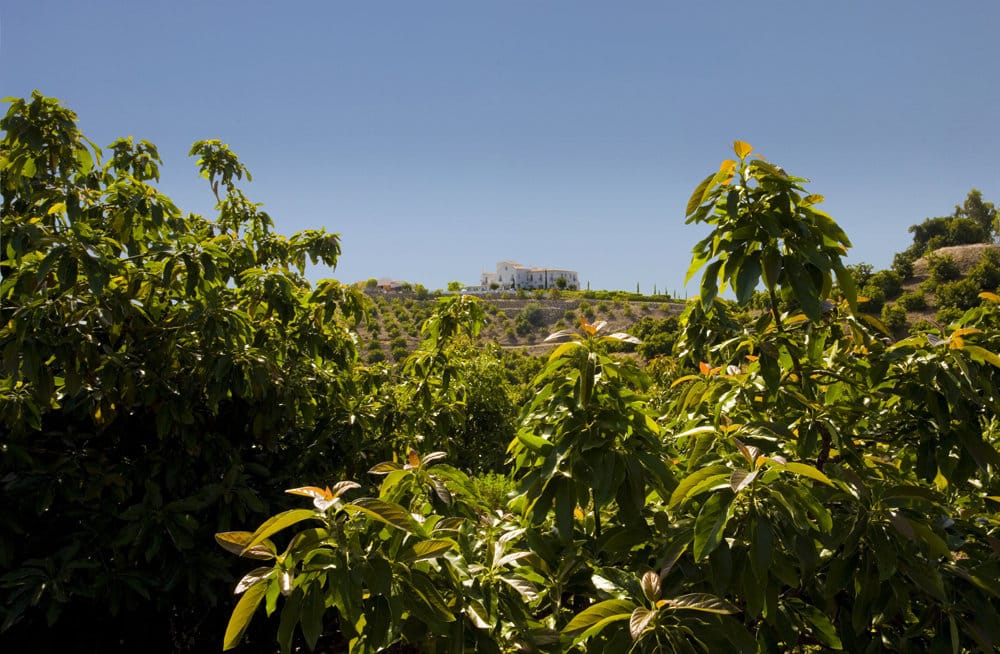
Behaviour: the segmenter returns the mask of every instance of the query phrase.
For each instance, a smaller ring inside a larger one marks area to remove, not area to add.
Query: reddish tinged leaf
[[[633,641],[638,640],[649,624],[656,615],[658,611],[649,609],[642,607],[637,607],[630,616],[630,634]]]

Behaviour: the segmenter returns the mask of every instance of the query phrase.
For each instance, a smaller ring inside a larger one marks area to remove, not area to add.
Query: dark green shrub
[[[544,324],[544,313],[540,305],[534,302],[528,302],[516,316],[514,321],[515,329],[519,335],[525,335],[530,333]]]
[[[966,279],[947,282],[939,284],[935,293],[937,304],[940,308],[955,308],[963,310],[971,308],[979,303],[978,295],[982,289],[973,279]]]
[[[974,268],[970,270],[969,276],[981,289],[993,291],[1000,287],[1000,248],[989,248],[984,251],[979,261]]]
[[[902,294],[897,301],[898,304],[908,311],[922,310],[927,307],[925,295],[919,292],[908,292]]]
[[[906,325],[907,321],[906,310],[897,304],[891,303],[883,306],[881,313],[881,320],[888,330],[894,334],[902,332]]]
[[[963,314],[963,310],[956,307],[946,307],[938,310],[935,315],[935,320],[942,325],[948,325],[960,318]]]
[[[945,255],[936,255],[932,254],[927,257],[928,271],[928,279],[935,285],[950,281],[958,280],[961,276],[961,272],[957,264],[952,257]]]
[[[866,285],[874,285],[880,287],[887,298],[892,298],[898,296],[902,290],[902,279],[899,274],[891,270],[882,270],[872,274]]]
[[[894,255],[892,266],[892,270],[898,274],[901,278],[906,279],[913,276],[913,264],[920,255],[912,246],[905,251]]]

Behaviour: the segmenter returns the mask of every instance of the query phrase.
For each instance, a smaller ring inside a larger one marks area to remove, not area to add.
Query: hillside
[[[905,310],[906,328],[922,327],[928,324],[945,325],[959,312],[979,303],[978,293],[985,291],[996,292],[1000,279],[1000,244],[978,243],[940,248],[914,261],[911,275],[901,281],[901,293],[889,295],[896,301],[888,303],[886,307],[898,306]],[[891,317],[892,309],[883,309],[883,318]]]
[[[539,296],[519,297],[487,297],[483,299],[487,320],[482,332],[483,337],[504,347],[523,349],[532,354],[550,348],[542,341],[553,332],[578,325],[581,317],[591,321],[606,320],[611,331],[628,331],[642,317],[661,319],[679,315],[683,309],[683,303],[658,297],[640,300],[618,298],[598,299],[564,293],[559,297]],[[376,293],[372,297],[374,307],[369,324],[360,324],[358,329],[365,358],[371,361],[382,360],[377,352],[389,360],[396,360],[415,347],[420,339],[420,326],[429,314],[436,301],[433,297],[421,299],[400,294]]]

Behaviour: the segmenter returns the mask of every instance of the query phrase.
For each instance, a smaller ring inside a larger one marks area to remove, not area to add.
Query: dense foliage
[[[326,629],[342,634],[351,652],[377,651],[404,641],[424,651],[807,651],[840,650],[872,652],[991,651],[1000,642],[997,467],[1000,297],[986,293],[987,304],[964,314],[949,331],[891,343],[877,320],[854,312],[853,280],[840,261],[847,238],[816,206],[821,197],[802,194],[802,181],[761,160],[748,161],[750,146],[737,142],[736,155],[697,189],[687,212],[717,227],[696,249],[692,272],[707,264],[701,297],[684,316],[678,353],[706,355],[693,373],[674,375],[657,393],[637,366],[606,354],[608,344],[633,338],[587,323],[551,352],[509,451],[517,489],[506,508],[488,510],[462,473],[442,463],[444,452],[409,455],[371,468],[382,479],[375,494],[366,496],[355,481],[289,491],[313,497],[313,509],[288,509],[252,531],[218,534],[219,542],[236,553],[273,560],[245,576],[224,643],[233,647],[259,604],[279,615],[278,642],[288,652],[298,626],[310,647]],[[745,304],[761,276],[771,299],[769,310],[741,322],[717,296],[719,284],[732,283]],[[301,526],[283,549],[270,538],[295,525]],[[791,297],[804,311],[779,312],[779,294]],[[836,275],[842,295],[828,302]]]
[[[689,220],[709,223],[713,232],[696,246],[690,275],[704,269],[700,295],[677,320],[637,324],[655,358],[646,368],[620,350],[639,339],[590,321],[552,335],[553,348],[544,361],[516,361],[476,340],[486,314],[480,301],[458,295],[442,299],[423,325],[420,345],[393,366],[362,363],[353,343],[368,301],[332,280],[311,285],[302,275],[308,259],[337,262],[338,238],[317,230],[284,238],[235,184],[250,174],[221,142],[202,141],[191,150],[218,201],[216,219],[183,214],[155,188],[158,160],[153,145],[124,138],[111,145],[108,159],[78,132],[72,112],[39,94],[13,102],[4,121],[0,414],[4,503],[0,513],[0,644],[11,651],[214,650],[292,651],[302,645],[342,651],[850,652],[994,651],[1000,642],[1000,421],[1000,297],[986,292],[948,328],[893,342],[880,321],[856,310],[855,275],[841,263],[850,241],[799,179],[757,157],[745,143],[698,187],[687,208]],[[289,508],[277,493],[286,488],[310,504]],[[258,562],[239,581],[243,558]],[[732,284],[736,303],[718,296]],[[896,282],[884,274],[872,287]]]

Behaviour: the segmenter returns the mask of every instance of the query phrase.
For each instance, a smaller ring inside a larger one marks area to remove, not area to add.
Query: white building
[[[570,290],[579,290],[579,281],[577,272],[572,270],[537,267],[527,267],[511,261],[502,261],[497,264],[495,273],[482,272],[481,281],[481,286],[485,288],[510,289],[535,289],[564,288]]]

